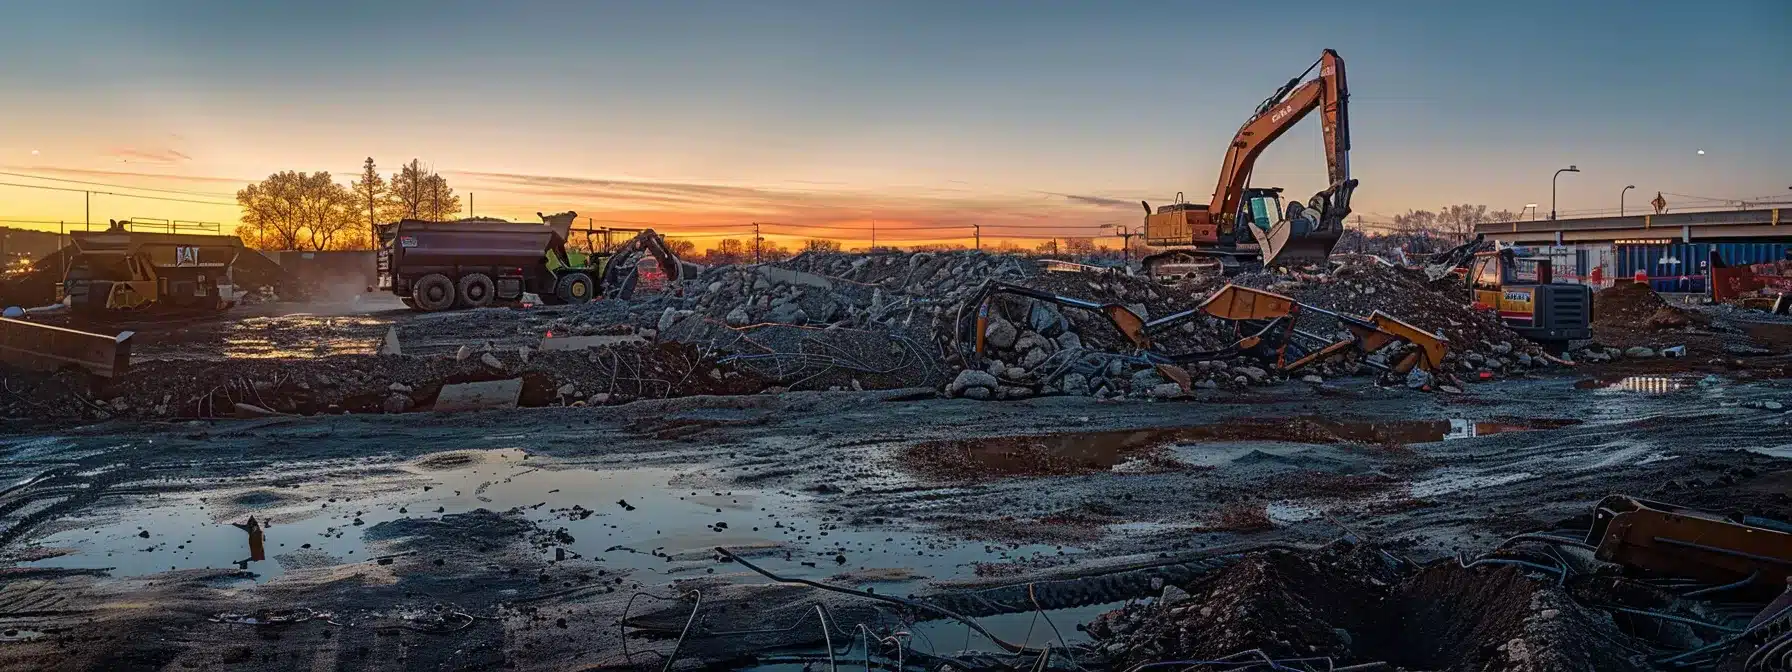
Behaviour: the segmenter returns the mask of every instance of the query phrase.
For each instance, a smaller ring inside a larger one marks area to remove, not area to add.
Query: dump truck
[[[73,254],[69,257],[59,299],[80,315],[101,320],[129,316],[165,316],[212,313],[225,310],[236,304],[237,292],[231,280],[231,267],[245,247],[238,236],[130,231],[129,222],[113,221],[105,231],[71,231]]]
[[[609,268],[612,259],[644,252],[659,258],[669,282],[681,279],[683,267],[653,230],[640,231],[635,239],[613,249],[599,249],[592,238],[610,231],[586,230],[588,254],[569,254],[567,244],[577,212],[541,215],[542,224],[488,220],[442,222],[408,219],[380,227],[381,247],[376,256],[377,287],[399,296],[411,309],[427,312],[520,303],[525,293],[537,295],[545,305],[581,303],[609,294],[625,294],[634,287],[635,274]]]

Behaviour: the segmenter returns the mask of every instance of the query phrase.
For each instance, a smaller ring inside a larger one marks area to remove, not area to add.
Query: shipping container
[[[1537,257],[1550,259],[1555,282],[1593,285],[1591,278],[1593,268],[1601,268],[1602,284],[1609,286],[1613,271],[1612,265],[1613,247],[1610,243],[1578,243],[1569,245],[1553,246],[1549,245],[1515,246],[1513,251],[1521,257]]]
[[[1708,291],[1707,273],[1709,253],[1714,250],[1730,265],[1761,263],[1784,259],[1792,244],[1782,243],[1737,242],[1724,243],[1618,244],[1617,249],[1617,278],[1630,279],[1640,268],[1648,275],[1651,288],[1658,292],[1700,293]]]

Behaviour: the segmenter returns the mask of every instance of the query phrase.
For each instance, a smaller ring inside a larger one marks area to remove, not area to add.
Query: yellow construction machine
[[[102,318],[131,315],[201,314],[225,310],[236,303],[236,290],[230,279],[231,267],[244,247],[238,236],[132,231],[128,222],[115,222],[105,231],[79,231],[70,233],[76,252],[70,260],[62,285],[62,297],[74,311],[85,316]]]

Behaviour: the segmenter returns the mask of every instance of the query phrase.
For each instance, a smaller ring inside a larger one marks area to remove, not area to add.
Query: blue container
[[[1735,243],[1676,243],[1664,245],[1619,245],[1616,250],[1618,279],[1629,280],[1639,268],[1647,272],[1653,291],[1661,292],[1701,293],[1707,291],[1708,254],[1714,250],[1730,265],[1740,265],[1762,263],[1784,259],[1788,249],[1792,249],[1792,244],[1779,243],[1739,242]]]

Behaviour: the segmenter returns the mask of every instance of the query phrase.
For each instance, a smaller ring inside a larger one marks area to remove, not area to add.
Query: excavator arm
[[[1347,93],[1344,63],[1335,51],[1327,49],[1314,66],[1320,69],[1319,77],[1301,84],[1306,74],[1292,79],[1261,105],[1256,112],[1238,131],[1228,149],[1209,208],[1210,215],[1224,226],[1231,224],[1256,161],[1265,149],[1314,110],[1323,108],[1323,135],[1330,185],[1327,191],[1334,191],[1349,180],[1348,154],[1350,147],[1347,113]]]
[[[657,260],[660,269],[665,274],[667,285],[674,285],[684,278],[685,266],[681,259],[674,253],[659,234],[650,228],[640,232],[637,236],[617,247],[611,254],[602,274],[603,296],[626,299],[632,294],[637,276],[635,263],[641,254],[647,254]]]

